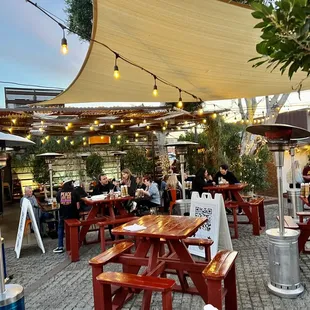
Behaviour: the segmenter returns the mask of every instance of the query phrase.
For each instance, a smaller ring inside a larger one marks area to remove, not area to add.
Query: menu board
[[[219,250],[232,250],[232,244],[228,224],[223,197],[221,194],[215,194],[214,199],[212,198],[211,194],[207,193],[203,193],[201,197],[200,197],[198,192],[192,192],[191,201],[190,216],[199,217],[207,217],[208,221],[201,227],[193,237],[197,238],[212,239],[214,242],[211,248],[211,257],[213,258]],[[201,257],[205,257],[205,251],[197,246],[190,246],[189,250],[191,253]]]
[[[33,210],[33,209],[29,200],[27,199],[23,199],[19,223],[16,240],[15,247],[15,251],[18,259],[20,256],[21,248],[22,246],[23,238],[27,216],[27,212],[28,213],[37,242],[38,245],[44,254],[45,253],[45,249],[42,241]]]

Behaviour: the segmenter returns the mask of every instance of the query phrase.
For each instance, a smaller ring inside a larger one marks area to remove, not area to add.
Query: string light
[[[206,119],[203,119],[203,120],[204,125],[207,121]]]
[[[165,125],[164,127],[163,125],[162,130],[165,131],[166,129]]]
[[[65,36],[65,27],[61,28],[63,29],[63,37],[61,41],[61,51],[63,55],[66,55],[68,52],[68,47],[67,40]]]
[[[29,140],[31,139],[31,134],[29,134],[25,137]]]
[[[125,120],[121,119],[121,123],[124,123],[124,121]]]
[[[135,142],[138,142],[138,139],[135,139]]]
[[[110,128],[113,129],[114,127],[113,123],[112,125],[111,123]]]
[[[86,137],[83,137],[83,141],[86,141]]]
[[[70,141],[70,144],[73,145],[74,145],[74,140]]]
[[[61,142],[61,140],[59,139],[56,141],[59,145]]]
[[[45,124],[44,123],[43,119],[42,121],[41,119],[41,125]]]
[[[93,131],[94,129],[93,125],[92,127],[91,125],[89,128],[90,131]]]
[[[119,136],[116,138],[121,139],[121,135],[117,135]]]
[[[101,140],[105,139],[104,138],[104,136],[101,136]]]
[[[156,82],[156,78],[157,79],[155,75],[154,76],[154,83],[153,92],[153,96],[156,97],[158,96],[158,90]]]
[[[69,126],[65,126],[65,130],[68,131],[69,130]]]
[[[96,119],[94,122],[95,125],[98,125],[99,123],[98,119],[97,121]]]
[[[168,123],[168,121],[165,121],[166,126]]]
[[[50,137],[48,135],[45,137],[46,141],[48,141]]]
[[[117,64],[117,59],[120,59],[128,64],[141,70],[148,74],[152,75],[155,80],[155,84],[153,90],[153,95],[156,96],[158,95],[158,91],[156,83],[156,80],[166,85],[180,90],[180,87],[177,86],[161,77],[157,76],[152,72],[121,55],[104,43],[93,39],[89,39],[94,43],[100,45],[108,50],[115,55],[114,76],[117,74],[117,78],[119,78],[119,72]],[[30,0],[25,0],[39,10],[56,23],[62,28],[63,32],[63,38],[61,41],[62,52],[65,54],[68,53],[68,47],[67,40],[65,37],[65,30],[66,30],[79,36],[79,33],[76,31],[74,31],[54,18],[47,10]],[[183,93],[185,93],[191,96],[196,100],[203,101],[202,99],[187,91],[182,88]],[[55,16],[60,20],[62,19]]]
[[[118,60],[119,56],[116,52],[115,54],[115,58],[114,73],[114,77],[115,79],[119,79],[120,75],[119,70],[117,63],[117,58]]]
[[[43,144],[45,143],[45,139],[43,139],[45,138],[41,139],[42,144]]]
[[[126,143],[129,143],[129,140],[126,140]]]
[[[148,129],[150,129],[150,126],[148,125],[145,127]]]
[[[70,128],[72,127],[72,123],[70,122],[66,125]]]
[[[215,119],[217,118],[217,113],[215,111],[212,115],[212,118]]]
[[[83,146],[86,146],[87,144],[87,142],[85,140],[83,143]]]
[[[146,120],[144,118],[143,123],[146,123]]]
[[[134,121],[131,117],[130,122],[132,123]]]
[[[17,120],[15,119],[13,119],[11,120],[14,125],[15,125]]]
[[[120,141],[118,139],[117,144],[120,144]]]
[[[11,127],[7,130],[11,133],[13,132],[13,128]]]
[[[67,141],[68,137],[66,136],[65,135],[64,140]]]
[[[136,133],[135,136],[138,137],[139,135],[139,133]]]
[[[201,115],[203,114],[203,109],[201,108],[199,109],[198,110],[198,114]]]
[[[181,109],[182,107],[183,109],[183,103],[181,94],[182,96],[182,91],[183,90],[179,89],[179,101],[178,99],[177,107]]]

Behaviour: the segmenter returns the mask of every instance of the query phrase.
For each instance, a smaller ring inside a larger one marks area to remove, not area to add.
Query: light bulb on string
[[[217,118],[217,113],[215,111],[212,115],[212,118],[215,119]]]
[[[183,103],[181,93],[182,92],[180,88],[179,90],[179,99],[177,105],[178,108],[182,109],[183,107]]]
[[[29,140],[31,139],[31,134],[29,134],[25,137]]]
[[[61,140],[59,139],[56,141],[59,145],[61,142]]]
[[[65,30],[63,27],[63,37],[61,41],[61,52],[64,56],[65,55],[68,53],[68,47],[67,40],[65,36]]]
[[[46,141],[48,141],[50,137],[48,135],[45,137]]]
[[[201,108],[198,109],[198,114],[201,115],[203,114],[203,109]]]
[[[156,77],[154,74],[154,83],[153,92],[153,96],[156,97],[158,96],[158,91],[156,81]]]
[[[17,120],[15,119],[13,119],[11,120],[14,125],[15,125]]]
[[[83,143],[83,146],[86,146],[87,144],[87,142],[85,140]]]
[[[13,132],[13,127],[11,127],[7,130],[11,133]]]
[[[115,79],[119,79],[120,77],[119,69],[117,64],[117,60],[119,57],[119,56],[116,52],[115,57],[115,61],[114,70],[114,74],[113,74]]]

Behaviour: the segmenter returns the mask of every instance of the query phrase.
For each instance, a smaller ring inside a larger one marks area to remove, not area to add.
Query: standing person
[[[295,171],[295,180],[296,188],[301,188],[301,183],[303,183],[304,182],[301,170],[299,164],[298,160],[294,161]],[[290,169],[286,176],[288,184],[289,182],[289,187],[292,188],[293,188],[292,177],[292,169]]]
[[[135,196],[136,188],[137,190],[137,185],[135,177],[132,175],[131,171],[127,168],[126,168],[122,170],[121,174],[122,176],[121,185],[127,185],[128,193],[129,196]]]
[[[225,179],[227,183],[231,184],[235,184],[240,182],[238,180],[232,172],[228,170],[228,165],[226,164],[222,164],[221,166],[220,164],[219,170],[214,177],[214,182],[215,180],[216,184],[220,184],[219,183],[220,178]]]
[[[60,217],[58,227],[58,246],[52,251],[55,253],[64,253],[63,237],[64,239],[64,220],[69,219],[79,219],[79,211],[80,205],[76,198],[74,194],[74,188],[72,180],[64,183],[62,188],[57,194],[56,200],[60,205],[60,211],[59,209]]]
[[[114,186],[113,185],[111,182],[110,183],[106,174],[102,173],[103,174],[99,174],[98,178],[98,182],[96,186],[94,187],[92,195],[100,195],[104,193],[109,193],[111,189],[113,189]]]

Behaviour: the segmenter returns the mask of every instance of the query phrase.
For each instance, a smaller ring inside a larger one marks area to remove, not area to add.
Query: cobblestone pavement
[[[41,250],[36,246],[23,246],[20,259],[16,259],[13,247],[6,249],[6,254],[8,274],[14,276],[12,283],[17,283],[23,285],[25,289],[26,310],[58,309],[93,309],[91,270],[88,264],[88,260],[100,253],[99,244],[83,246],[81,250],[81,260],[76,263],[70,263],[65,254],[53,254],[52,250],[56,245],[56,240],[44,240],[46,254],[42,254]],[[305,292],[298,299],[282,299],[272,295],[267,291],[266,284],[269,278],[268,267],[267,239],[265,234],[253,237],[250,225],[239,225],[239,240],[233,240],[234,249],[239,252],[237,263],[237,275],[238,303],[239,309],[282,309],[310,309],[310,294],[307,288],[310,280],[310,256],[302,254],[300,262],[301,274],[301,279],[305,286]],[[173,297],[173,309],[185,310],[189,309],[194,310],[203,309],[204,303],[199,296],[175,293]],[[268,229],[278,225],[276,221],[277,205],[265,206]],[[142,293],[126,304],[124,308],[133,310],[140,309],[142,298]],[[153,294],[151,310],[161,309],[161,295]],[[121,269],[115,264],[110,264],[106,269],[116,271]]]

